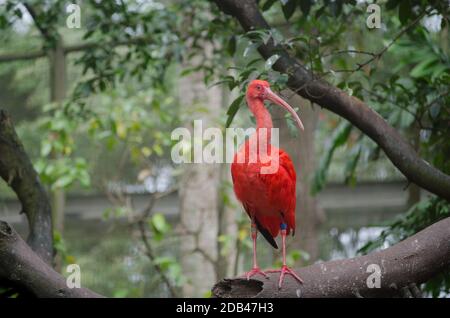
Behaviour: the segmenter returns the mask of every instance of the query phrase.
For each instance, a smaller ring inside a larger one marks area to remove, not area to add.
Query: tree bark
[[[188,297],[203,297],[209,290],[212,283],[217,280],[217,269],[218,251],[217,236],[219,231],[218,192],[220,173],[220,164],[211,164],[199,162],[186,165],[184,170],[180,188],[180,226],[183,236],[180,245],[183,274],[189,278],[189,282],[183,285],[183,296]],[[208,105],[209,112],[200,118],[204,130],[212,125],[220,113],[221,95],[219,86],[208,90],[203,81],[202,73],[195,73],[187,77],[181,79],[180,88],[180,96],[184,103],[192,107]],[[192,138],[194,144],[202,145],[203,130],[200,135],[196,135],[197,139]],[[191,129],[191,137],[194,133]]]
[[[66,95],[66,83],[67,77],[66,72],[67,68],[66,63],[66,59],[62,39],[59,39],[56,43],[55,47],[49,55],[50,69],[50,98],[51,102],[58,103],[61,108]],[[53,230],[55,230],[62,234],[64,227],[65,196],[65,191],[61,188],[51,190],[52,215],[53,223]],[[56,158],[60,155],[52,153],[52,157]]]
[[[6,222],[0,221],[0,281],[6,281],[10,284],[12,284],[20,290],[24,290],[28,294],[36,297],[55,298],[96,298],[102,296],[85,288],[69,288],[64,277],[55,271],[36,254],[31,249],[22,239],[13,228],[9,226]]]
[[[219,221],[217,242],[218,256],[216,269],[218,279],[222,279],[231,276],[235,276],[234,272],[237,255],[237,250],[232,247],[236,246],[236,242],[238,234],[237,217],[237,213],[243,213],[236,208],[242,206],[238,202],[231,186],[232,182],[231,171],[231,164],[227,163],[223,163],[219,168],[219,183],[220,181],[218,192],[218,217]],[[222,96],[221,105],[222,111],[226,110],[229,105],[230,97],[230,92],[227,87],[222,87]],[[226,149],[225,144],[223,150],[225,154]],[[221,240],[221,238],[228,238],[225,240]],[[232,242],[227,241],[232,238]]]
[[[391,161],[405,176],[408,180],[441,197],[450,200],[450,176],[435,168],[418,156],[412,146],[400,135],[398,131],[387,123],[381,116],[362,101],[352,96],[323,80],[315,76],[302,64],[290,56],[282,47],[274,45],[273,40],[269,40],[266,44],[262,44],[258,49],[263,58],[267,59],[275,54],[280,56],[272,69],[289,75],[288,87],[303,97],[337,114],[346,119],[377,143]],[[253,0],[213,0],[224,13],[234,16],[239,22],[245,31],[260,29],[271,29],[259,10],[257,3]]]
[[[213,296],[226,298],[235,297],[300,297],[304,298],[317,297],[393,297],[400,296],[404,289],[416,284],[424,283],[437,274],[450,267],[450,218],[446,218],[434,224],[392,247],[363,256],[348,259],[325,262],[298,269],[297,273],[303,278],[305,284],[300,284],[287,274],[282,289],[278,290],[277,281],[280,274],[271,274],[269,279],[260,278],[247,280],[241,278],[224,280],[216,284],[212,290]],[[379,288],[369,288],[368,280],[372,282],[374,271],[368,266],[372,264],[378,265],[381,272]]]
[[[48,196],[41,182],[16,133],[11,120],[5,111],[0,110],[0,175],[14,191],[22,205],[22,211],[27,215],[30,231],[28,238],[28,244],[24,242],[14,229],[5,222],[0,221],[0,283],[5,286],[12,287],[24,294],[39,297],[99,297],[100,295],[83,288],[77,288],[71,289],[67,287],[66,279],[52,269],[53,249],[53,243],[51,209]]]
[[[31,248],[47,263],[51,264],[53,256],[53,239],[52,230],[51,209],[47,194],[32,164],[25,151],[23,146],[16,133],[11,120],[5,111],[0,110],[0,175],[15,192],[22,205],[22,213],[26,214],[29,226],[29,235],[27,240]]]
[[[152,38],[148,36],[137,36],[127,40],[119,41],[115,41],[107,43],[99,42],[88,42],[70,45],[64,46],[63,50],[65,54],[83,52],[81,51],[93,50],[105,46],[115,46],[113,47],[128,46],[135,45],[143,43],[151,43]],[[38,51],[14,53],[9,53],[0,55],[0,63],[6,63],[11,62],[32,60],[40,58],[47,57],[49,53],[45,50],[38,50]]]

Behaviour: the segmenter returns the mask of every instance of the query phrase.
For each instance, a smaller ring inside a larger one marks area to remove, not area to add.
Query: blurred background
[[[449,1],[379,1],[381,15],[380,26],[369,28],[367,7],[371,1],[259,1],[260,8],[273,27],[269,32],[255,31],[245,34],[232,18],[223,14],[212,2],[198,0],[155,1],[151,0],[84,1],[47,1],[0,1],[0,107],[10,113],[23,143],[51,197],[57,268],[65,276],[67,264],[80,264],[82,285],[110,297],[164,297],[185,296],[208,297],[213,284],[220,279],[241,274],[251,266],[250,222],[233,194],[229,164],[173,164],[170,151],[177,141],[170,138],[174,128],[181,127],[193,128],[193,120],[202,119],[204,127],[253,127],[254,123],[242,97],[249,79],[267,78],[279,93],[297,109],[305,125],[305,132],[297,134],[289,117],[282,111],[270,108],[276,127],[280,128],[281,147],[294,159],[298,177],[297,231],[295,237],[288,239],[288,260],[291,266],[303,266],[317,262],[350,257],[389,246],[450,214],[449,203],[431,196],[406,180],[374,142],[344,120],[285,89],[287,77],[271,70],[277,56],[264,61],[255,49],[271,35],[318,75],[368,103],[407,138],[423,158],[446,173],[450,172],[449,118],[450,114]],[[17,199],[6,183],[0,182],[0,218],[9,222],[26,237],[27,223]],[[450,278],[447,272],[423,286],[427,296],[449,296]],[[260,238],[258,246],[261,267],[279,266],[280,255]],[[188,154],[192,143],[182,145]]]

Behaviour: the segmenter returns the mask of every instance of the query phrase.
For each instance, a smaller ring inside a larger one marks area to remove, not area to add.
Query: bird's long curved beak
[[[289,104],[280,97],[274,93],[271,89],[267,87],[266,90],[266,99],[267,99],[278,105],[282,107],[290,113],[296,122],[298,127],[302,130],[304,130],[304,125],[295,111]]]

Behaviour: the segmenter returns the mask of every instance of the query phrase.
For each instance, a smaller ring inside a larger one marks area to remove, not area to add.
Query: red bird
[[[243,145],[235,155],[231,168],[235,194],[249,216],[251,220],[251,234],[253,242],[253,269],[245,274],[248,279],[257,274],[267,277],[266,273],[280,272],[278,287],[281,288],[285,274],[291,274],[298,282],[303,283],[302,279],[291,269],[286,264],[286,250],[285,245],[286,235],[295,233],[296,177],[296,173],[292,161],[287,153],[270,144],[272,124],[271,115],[265,107],[264,101],[268,100],[284,108],[292,115],[300,129],[304,129],[300,119],[292,107],[277,95],[271,91],[269,82],[261,80],[254,80],[249,84],[246,94],[246,100],[250,110],[256,118],[256,131]],[[258,230],[274,248],[278,248],[277,244],[274,239],[281,231],[283,264],[280,270],[271,270],[264,272],[258,267],[256,253],[256,241]]]

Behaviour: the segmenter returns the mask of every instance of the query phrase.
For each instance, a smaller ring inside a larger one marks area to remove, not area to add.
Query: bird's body
[[[276,173],[270,174],[261,174],[261,167],[271,165],[270,161],[262,163],[261,160],[249,164],[250,140],[241,147],[240,152],[245,152],[246,158],[245,163],[239,163],[235,160],[231,167],[231,171],[232,175],[235,193],[238,199],[243,205],[250,218],[254,218],[259,230],[274,247],[278,247],[272,238],[278,237],[282,222],[287,224],[287,234],[295,230],[296,182],[296,173],[292,161],[286,152],[269,144],[268,151],[269,156],[272,154],[279,157],[279,168]],[[272,237],[270,238],[264,235],[266,230]]]
[[[236,196],[251,219],[252,227],[253,253],[253,267],[251,271],[245,274],[248,280],[252,275],[261,274],[267,278],[267,274],[258,268],[256,256],[256,239],[258,230],[274,248],[278,248],[275,239],[281,231],[282,239],[283,267],[279,270],[272,270],[268,272],[280,272],[279,285],[280,289],[285,274],[290,274],[301,283],[302,281],[299,276],[286,265],[285,239],[288,234],[295,231],[296,181],[296,172],[292,161],[287,153],[271,144],[272,120],[270,114],[264,105],[264,100],[269,100],[281,106],[290,112],[296,121],[299,128],[303,129],[303,125],[294,110],[283,100],[271,91],[268,82],[254,79],[249,85],[246,95],[247,103],[256,120],[256,132],[240,148],[234,158],[231,168],[234,189]]]

